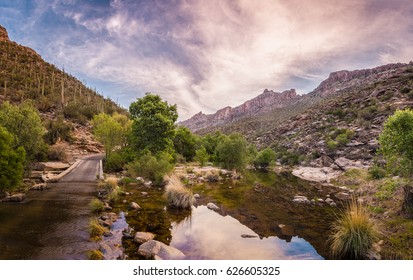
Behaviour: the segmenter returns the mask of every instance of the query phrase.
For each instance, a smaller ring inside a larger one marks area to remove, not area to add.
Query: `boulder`
[[[143,185],[146,187],[151,187],[152,185],[152,181],[146,181],[148,182],[144,182]]]
[[[25,198],[25,194],[21,193],[17,194],[16,194],[9,196],[9,201],[16,202],[20,202],[24,200]]]
[[[207,208],[213,210],[219,210],[220,208],[216,205],[215,204],[210,202],[210,203],[207,204]]]
[[[134,237],[134,241],[140,244],[147,242],[154,239],[155,235],[153,233],[147,232],[136,232]]]
[[[131,209],[136,210],[142,208],[135,202],[131,202],[129,206],[130,206]]]
[[[344,157],[338,157],[334,162],[339,168],[346,171],[350,169],[359,168],[368,168],[368,166],[363,165],[360,161],[356,161],[350,160]]]
[[[138,249],[138,254],[146,258],[154,258],[156,254],[158,254],[161,248],[161,243],[157,241],[153,240],[150,240],[140,245]]]
[[[328,182],[332,179],[334,179],[341,175],[341,172],[329,167],[324,167],[320,168],[314,167],[298,167],[291,172],[295,176],[305,180],[317,182]]]
[[[160,244],[160,251],[156,254],[155,259],[160,260],[177,260],[185,258],[185,257],[184,253],[177,249],[173,247],[167,245],[163,243],[159,242]]]
[[[41,184],[36,184],[31,187],[30,186],[30,190],[43,190],[47,189],[47,184],[45,183],[39,183]]]
[[[352,198],[350,194],[346,192],[340,192],[333,195],[339,200],[344,201],[352,200],[350,199]]]
[[[200,197],[200,195],[198,194],[194,194],[194,198],[197,199],[201,198]]]
[[[293,200],[293,202],[300,203],[310,204],[310,202],[307,197],[303,196],[295,196]]]

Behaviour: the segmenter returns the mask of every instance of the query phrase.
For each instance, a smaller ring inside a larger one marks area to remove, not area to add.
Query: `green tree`
[[[25,102],[17,106],[11,104],[5,101],[0,107],[0,125],[4,126],[14,137],[12,144],[13,148],[23,147],[26,153],[26,158],[29,162],[34,161],[37,155],[41,153],[45,144],[43,138],[45,131],[38,111],[32,104],[31,102]]]
[[[196,138],[187,127],[179,127],[175,130],[175,134],[173,140],[174,147],[176,152],[184,157],[187,162],[192,161],[195,155],[197,140]]]
[[[246,166],[247,162],[247,142],[244,137],[240,134],[236,133],[232,133],[232,134],[228,136],[222,137],[216,149],[217,156],[219,161],[224,168],[231,169],[243,170]]]
[[[259,152],[256,158],[253,163],[255,168],[262,169],[266,169],[275,159],[276,155],[274,151],[271,148],[267,148]]]
[[[208,162],[209,158],[209,156],[207,152],[205,147],[203,146],[197,150],[196,151],[195,157],[194,157],[197,162],[201,165],[201,167],[205,166],[206,162]]]
[[[13,149],[13,135],[8,132],[4,127],[0,126],[0,191],[12,190],[17,187],[21,183],[23,175],[25,159],[25,153],[24,148],[20,147]]]
[[[385,122],[383,130],[379,137],[379,142],[380,146],[379,151],[387,161],[387,166],[390,171],[397,173],[404,177],[411,179],[413,178],[413,111],[409,109],[398,110]],[[403,210],[408,216],[413,217],[413,187],[407,184],[404,188],[404,197]]]
[[[127,136],[129,129],[130,125],[128,120],[126,116],[122,116],[116,113],[112,116],[108,115],[104,113],[99,114],[94,116],[93,121],[92,119],[93,132],[97,140],[103,144],[105,149],[106,156],[106,160],[110,159],[111,154],[116,147],[120,147],[126,144]]]
[[[175,124],[178,116],[176,105],[170,105],[165,101],[164,101],[157,95],[148,93],[143,97],[138,99],[130,105],[129,110],[133,121],[131,138],[133,147],[136,151],[141,152],[146,149],[150,151],[153,155],[163,151],[173,152],[173,144],[172,139],[174,134]]]

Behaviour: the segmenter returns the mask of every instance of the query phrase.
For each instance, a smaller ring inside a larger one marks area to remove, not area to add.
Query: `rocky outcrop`
[[[265,89],[263,93],[252,99],[247,101],[241,105],[233,108],[228,106],[219,110],[213,114],[204,114],[200,112],[187,120],[179,123],[179,125],[188,127],[192,131],[197,131],[207,127],[220,125],[230,123],[246,117],[254,116],[268,112],[274,109],[286,107],[295,103],[300,100],[300,96],[297,95],[295,89],[291,89],[280,93]]]
[[[295,169],[294,169],[292,173],[295,176],[305,180],[317,182],[330,182],[331,179],[335,179],[336,178],[343,173],[332,168],[328,167],[317,168],[315,167],[299,167]]]
[[[10,41],[8,35],[7,30],[3,27],[0,25],[0,42]]]

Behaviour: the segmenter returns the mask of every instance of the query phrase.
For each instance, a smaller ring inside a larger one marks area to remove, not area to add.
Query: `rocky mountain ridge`
[[[187,127],[191,130],[195,131],[213,126],[215,126],[230,123],[246,117],[259,115],[275,109],[287,107],[299,101],[301,97],[297,95],[295,89],[286,90],[280,93],[272,90],[265,89],[263,93],[254,98],[249,100],[238,106],[233,108],[229,106],[223,108],[212,114],[203,114],[201,111],[189,119],[181,122],[178,124]]]
[[[297,95],[294,89],[288,90],[281,93],[277,93],[266,89],[263,93],[252,99],[247,101],[241,105],[234,108],[226,107],[219,110],[214,114],[204,114],[200,112],[189,119],[179,123],[179,125],[188,127],[191,131],[203,134],[216,128],[220,129],[225,126],[236,125],[241,122],[248,121],[253,117],[257,117],[271,113],[276,114],[276,108],[282,114],[286,114],[290,115],[303,110],[344,91],[359,87],[366,84],[373,83],[377,80],[382,80],[391,77],[400,68],[406,67],[407,64],[399,63],[394,63],[376,67],[371,69],[352,70],[354,71],[343,70],[331,73],[327,79],[321,82],[319,86],[307,94],[301,96]],[[279,120],[276,117],[274,121]]]

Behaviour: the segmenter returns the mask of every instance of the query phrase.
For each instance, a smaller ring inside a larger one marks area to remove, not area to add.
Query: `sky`
[[[407,63],[413,59],[413,1],[409,0],[233,0],[45,0],[10,1],[0,0],[0,24],[8,30],[10,39],[20,44],[31,47],[47,61],[70,73],[103,95],[128,108],[131,103],[148,92],[156,93],[169,103],[178,105],[179,120],[184,120],[199,112],[212,113],[225,106],[236,106],[268,89],[278,92],[293,88],[300,94],[306,94],[312,90],[333,71],[370,68],[389,63],[402,62]]]

